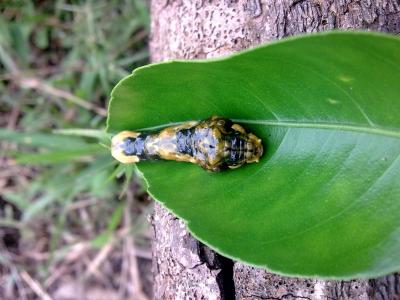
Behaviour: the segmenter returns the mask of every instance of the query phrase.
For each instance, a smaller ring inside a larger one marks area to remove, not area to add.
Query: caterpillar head
[[[114,158],[120,162],[125,164],[130,163],[134,163],[139,162],[140,158],[136,155],[135,140],[141,134],[137,132],[127,131],[122,131],[113,137],[111,143],[111,153]]]

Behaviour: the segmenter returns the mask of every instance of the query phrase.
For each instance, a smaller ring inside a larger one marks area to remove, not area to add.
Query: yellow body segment
[[[140,161],[139,157],[135,155],[126,155],[123,150],[121,146],[126,139],[129,138],[136,138],[140,133],[129,131],[122,131],[113,137],[111,143],[112,144],[111,151],[112,156],[119,161],[126,164],[129,163],[135,163]]]

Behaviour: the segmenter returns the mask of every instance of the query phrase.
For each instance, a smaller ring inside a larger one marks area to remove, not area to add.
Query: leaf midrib
[[[254,124],[272,126],[276,126],[296,128],[303,128],[324,129],[328,129],[342,131],[351,131],[379,135],[387,136],[391,137],[400,138],[400,130],[394,131],[397,129],[387,129],[376,127],[368,127],[356,125],[343,124],[333,123],[326,123],[304,122],[283,121],[263,120],[253,120],[237,119],[233,119],[234,122],[245,124]]]
[[[388,129],[377,127],[368,127],[357,125],[330,123],[303,122],[284,121],[268,120],[259,120],[237,119],[233,119],[231,120],[238,123],[247,124],[251,124],[271,126],[276,126],[294,128],[300,128],[323,129],[335,130],[342,131],[350,131],[371,134],[392,137],[400,139],[400,130],[396,131],[396,129]],[[161,129],[166,127],[179,125],[185,122],[172,122],[161,125],[150,127],[138,129],[138,131],[149,131]]]

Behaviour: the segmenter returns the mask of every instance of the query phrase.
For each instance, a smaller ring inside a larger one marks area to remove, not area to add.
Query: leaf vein
[[[285,121],[263,120],[234,119],[233,121],[240,123],[247,124],[252,124],[272,126],[276,126],[296,128],[303,128],[326,129],[344,131],[362,132],[363,133],[380,135],[398,138],[400,138],[400,130],[392,129],[386,129],[378,127],[367,127],[356,125],[349,124],[329,123],[304,122],[294,121]]]

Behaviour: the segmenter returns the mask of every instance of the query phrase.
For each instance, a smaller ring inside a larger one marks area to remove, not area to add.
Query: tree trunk
[[[276,39],[297,34],[328,30],[336,28],[347,29],[367,29],[400,34],[400,2],[396,0],[360,0],[356,1],[344,0],[230,0],[153,0],[151,5],[152,27],[152,35],[150,45],[152,61],[162,61],[177,58],[183,59],[205,58],[221,56]],[[217,254],[193,238],[186,230],[185,224],[176,218],[160,205],[156,204],[152,222],[155,234],[153,250],[155,285],[154,294],[156,299],[349,299],[400,299],[400,274],[394,274],[374,280],[328,281],[282,277],[263,270],[232,261]]]

